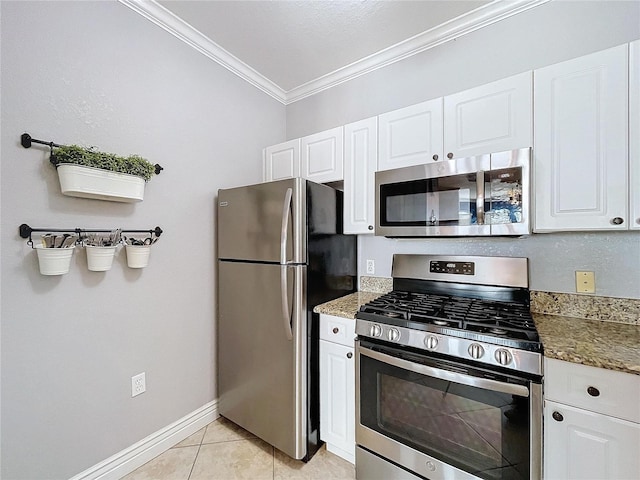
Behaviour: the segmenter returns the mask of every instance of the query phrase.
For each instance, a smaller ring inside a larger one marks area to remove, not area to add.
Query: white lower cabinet
[[[640,478],[640,376],[545,358],[544,454],[544,480],[634,480]]]
[[[545,407],[545,480],[590,480],[636,480],[640,474],[640,425],[632,422],[550,401],[547,401]]]
[[[320,438],[327,444],[327,450],[343,458],[351,463],[355,463],[355,358],[354,354],[355,320],[327,315],[320,315]]]

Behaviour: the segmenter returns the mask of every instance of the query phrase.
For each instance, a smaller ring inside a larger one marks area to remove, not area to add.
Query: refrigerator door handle
[[[293,338],[293,334],[291,321],[291,317],[292,313],[289,308],[288,281],[287,276],[288,270],[288,266],[281,265],[281,289],[282,309],[282,313],[284,321],[285,331],[287,339],[291,341]]]
[[[283,205],[283,209],[281,225],[281,240],[280,245],[281,249],[281,253],[280,264],[287,264],[287,235],[289,215],[290,210],[291,206],[292,196],[292,188],[287,188]]]

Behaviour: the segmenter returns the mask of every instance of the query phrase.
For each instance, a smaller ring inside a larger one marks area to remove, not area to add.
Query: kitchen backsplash
[[[361,291],[377,293],[385,293],[390,292],[393,288],[393,283],[392,278],[383,277],[361,276],[360,279],[360,286],[359,290]]]
[[[531,311],[539,313],[613,322],[640,325],[640,300],[620,298],[548,292],[530,291]]]
[[[640,325],[640,300],[634,299],[619,298],[572,294],[535,291],[530,291],[531,311],[544,314],[613,322]],[[382,277],[360,276],[360,291],[379,293],[386,293],[392,290],[393,286],[392,278]]]

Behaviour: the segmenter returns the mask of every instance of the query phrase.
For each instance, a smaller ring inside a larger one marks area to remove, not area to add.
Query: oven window
[[[476,188],[476,173],[451,176],[380,185],[381,213],[380,225],[387,226],[470,225],[477,223],[475,210]]]
[[[360,355],[360,423],[384,435],[453,466],[484,479],[520,480],[529,478],[529,399],[451,382],[415,373]]]

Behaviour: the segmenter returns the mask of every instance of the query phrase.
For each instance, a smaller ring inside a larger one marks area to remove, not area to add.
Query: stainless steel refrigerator
[[[309,460],[319,446],[319,318],[312,311],[316,305],[356,291],[357,280],[356,237],[342,234],[342,191],[297,178],[229,189],[219,189],[217,215],[218,277],[218,413],[295,459]]]

